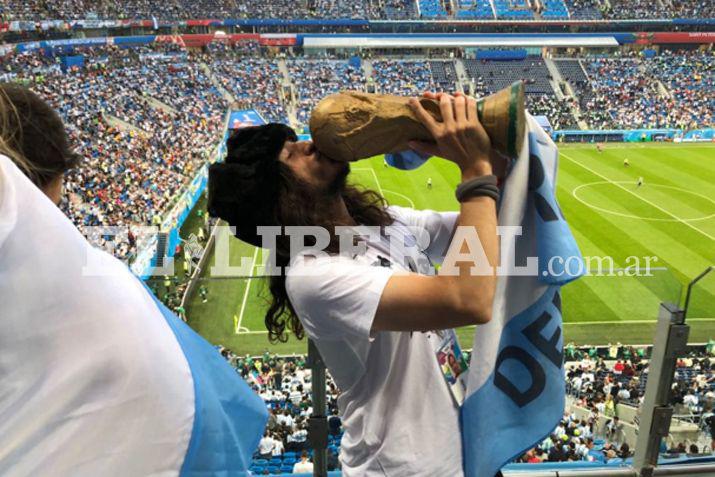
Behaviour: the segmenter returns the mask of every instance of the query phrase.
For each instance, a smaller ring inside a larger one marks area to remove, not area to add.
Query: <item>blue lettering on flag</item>
[[[467,476],[492,477],[504,465],[541,441],[557,424],[562,415],[565,403],[559,286],[550,286],[532,306],[510,320],[502,331],[499,351],[494,371],[488,380],[466,400],[462,408],[463,441],[465,458],[465,471]]]

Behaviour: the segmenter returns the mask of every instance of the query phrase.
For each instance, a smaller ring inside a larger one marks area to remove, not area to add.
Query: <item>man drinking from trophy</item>
[[[212,166],[209,175],[209,212],[233,225],[237,238],[256,246],[265,246],[265,227],[282,227],[270,247],[278,272],[270,276],[270,304],[265,319],[270,339],[285,340],[289,334],[311,337],[342,393],[338,402],[345,430],[340,456],[344,476],[408,475],[412,476],[463,475],[459,412],[460,398],[449,384],[437,357],[446,353],[462,360],[453,328],[489,322],[491,317],[499,253],[496,206],[498,195],[496,169],[504,170],[495,149],[508,143],[509,127],[497,127],[503,136],[485,130],[480,119],[492,120],[490,107],[464,95],[429,94],[382,108],[377,97],[377,121],[359,105],[317,108],[310,126],[315,142],[299,141],[291,128],[278,124],[238,129],[228,140],[226,161]],[[350,161],[381,153],[397,152],[407,147],[424,157],[439,156],[459,166],[462,181],[456,190],[460,212],[438,212],[389,206],[379,194],[347,184]],[[322,255],[306,247],[297,252],[286,227],[319,227],[327,231]],[[361,251],[346,253],[340,229],[360,230]],[[471,251],[455,231],[459,227],[479,242],[481,261],[469,258]],[[392,131],[403,130],[402,144],[378,145],[382,127]],[[523,89],[519,108],[500,108],[512,117],[523,113]],[[420,133],[411,137],[404,130],[407,123]],[[347,117],[347,121],[330,120],[336,113]],[[423,231],[425,240],[417,240],[415,232]],[[364,233],[365,228],[377,229],[377,233]],[[434,264],[443,263],[436,272]]]

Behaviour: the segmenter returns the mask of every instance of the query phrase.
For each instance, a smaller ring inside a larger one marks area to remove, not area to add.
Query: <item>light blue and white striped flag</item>
[[[505,182],[499,206],[499,226],[521,226],[521,235],[510,241],[502,240],[502,257],[514,257],[515,267],[525,267],[528,259],[537,260],[531,271],[522,276],[512,275],[498,277],[492,319],[488,324],[477,327],[467,385],[467,392],[461,413],[465,472],[468,477],[492,477],[507,463],[538,443],[554,429],[563,414],[565,397],[562,344],[562,325],[560,287],[581,275],[583,261],[579,249],[559,208],[554,195],[558,153],[555,144],[531,116],[527,114],[528,126],[521,155],[515,162]]]
[[[0,475],[27,476],[43,475],[62,476],[204,476],[215,475],[246,476],[267,419],[266,406],[210,344],[201,338],[149,293],[141,281],[120,261],[90,246],[69,219],[4,156],[0,155],[0,438]]]

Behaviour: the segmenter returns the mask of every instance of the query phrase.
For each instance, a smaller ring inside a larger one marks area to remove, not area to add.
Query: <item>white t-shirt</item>
[[[396,219],[393,230],[401,245],[390,251],[390,238],[384,237],[368,243],[367,253],[353,257],[339,256],[294,259],[288,272],[286,288],[290,299],[309,337],[314,340],[334,380],[343,392],[338,401],[345,429],[340,456],[344,476],[407,476],[411,477],[443,475],[458,477],[463,474],[458,407],[440,370],[435,353],[442,339],[434,332],[378,332],[371,336],[371,327],[382,292],[389,278],[396,272],[414,271],[425,274],[430,269],[428,259],[440,262],[448,246],[458,213],[441,213],[392,207],[388,210]],[[421,228],[429,234],[430,246],[422,253],[415,246],[410,226]]]
[[[300,461],[294,464],[293,473],[312,473],[314,469],[314,464],[308,461],[304,462]]]
[[[269,436],[265,436],[260,440],[258,448],[259,454],[264,455],[271,453],[274,449],[275,446],[275,442],[273,438]]]
[[[283,455],[284,450],[284,446],[282,441],[278,439],[274,439],[274,447],[272,451],[272,454],[274,457]]]

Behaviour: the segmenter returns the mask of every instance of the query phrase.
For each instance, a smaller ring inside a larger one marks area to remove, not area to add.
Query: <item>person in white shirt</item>
[[[312,473],[314,469],[314,465],[308,460],[308,456],[306,452],[302,452],[300,460],[294,464],[293,471],[294,474],[299,473]]]
[[[275,447],[275,441],[267,430],[264,435],[259,442],[258,449],[259,455],[264,459],[270,459],[273,451]]]
[[[413,142],[410,146],[422,153],[442,157],[458,165],[467,192],[460,195],[460,212],[444,213],[386,206],[379,194],[347,186],[348,163],[323,156],[311,142],[298,142],[295,133],[285,126],[275,124],[238,130],[227,142],[227,161],[210,166],[208,212],[235,227],[236,237],[254,245],[266,247],[260,226],[279,227],[271,239],[276,272],[270,279],[271,301],[265,319],[270,340],[286,339],[290,331],[299,338],[307,335],[314,341],[341,393],[338,402],[345,430],[340,455],[343,476],[408,475],[412,477],[462,476],[462,445],[459,424],[459,406],[442,373],[436,354],[449,330],[462,326],[488,323],[491,318],[499,250],[496,228],[496,167],[504,165],[492,151],[489,139],[478,120],[476,101],[464,95],[426,94],[439,101],[443,120],[438,123],[415,99],[409,103],[435,142]],[[279,226],[302,226],[327,231],[323,255],[303,246],[291,253],[291,235]],[[377,234],[362,235],[358,253],[341,253],[336,226],[377,227]],[[465,239],[452,240],[456,225],[480,243],[482,260],[457,258]],[[482,273],[471,273],[475,265],[483,266]],[[444,262],[438,274],[432,264]]]
[[[283,411],[283,413],[278,416],[277,417],[277,421],[279,424],[289,428],[293,427],[294,423],[294,420],[289,411],[287,409]]]
[[[302,385],[297,385],[290,393],[290,399],[292,403],[296,406],[300,404],[301,401],[303,396]]]
[[[277,457],[281,456],[284,452],[284,446],[282,441],[279,436],[275,435],[273,437],[274,442],[274,446],[272,451],[272,455],[273,457]]]

